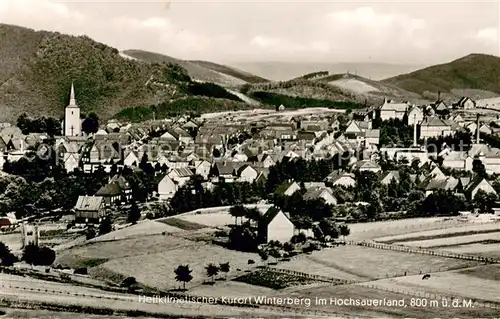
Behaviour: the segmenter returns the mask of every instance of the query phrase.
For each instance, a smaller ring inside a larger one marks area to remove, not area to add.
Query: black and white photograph
[[[495,318],[500,316],[500,0],[431,1],[385,0],[0,0],[0,319],[230,319],[397,318]]]

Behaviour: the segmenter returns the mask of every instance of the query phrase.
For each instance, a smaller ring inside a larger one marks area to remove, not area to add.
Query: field
[[[227,225],[234,224],[235,218],[230,215],[227,211],[217,212],[208,214],[192,215],[187,215],[178,218],[185,221],[194,223],[201,224],[212,227],[223,227]]]
[[[340,79],[335,81],[327,82],[330,84],[359,94],[363,94],[373,92],[379,91],[377,88],[357,79]]]
[[[464,245],[459,245],[441,248],[440,250],[443,250],[455,253],[481,256],[489,258],[495,258],[500,259],[500,243],[475,243]]]
[[[500,302],[500,296],[498,292],[498,281],[476,277],[472,278],[466,274],[454,271],[438,273],[432,274],[430,280],[422,280],[421,276],[409,276],[380,280],[372,283],[377,286],[388,289],[395,289],[402,292],[425,294],[433,294],[458,297],[462,299],[476,299],[486,301]]]
[[[189,294],[200,295],[217,297],[228,296],[243,297],[265,295],[272,295],[276,293],[276,291],[270,288],[255,285],[251,285],[246,283],[234,281],[217,281],[215,285],[199,285],[195,287],[189,289]]]
[[[177,248],[160,245],[158,248],[159,252],[150,252],[128,257],[112,259],[105,263],[99,266],[100,267],[124,276],[133,276],[140,282],[148,286],[164,289],[178,288],[179,284],[175,279],[174,269],[181,264],[188,264],[192,270],[193,281],[188,286],[199,284],[208,279],[205,273],[205,266],[209,263],[213,263],[217,264],[226,262],[230,263],[231,270],[229,276],[233,275],[237,273],[237,268],[244,269],[248,269],[247,260],[252,259],[259,263],[260,259],[257,254],[239,252],[226,249],[218,246],[198,242],[192,244]]]
[[[181,229],[167,225],[168,224],[153,221],[146,220],[135,225],[124,228],[95,238],[90,241],[93,242],[113,240],[118,240],[136,237],[138,236],[151,235],[166,233],[170,233],[179,232],[183,230]]]
[[[408,219],[389,221],[384,221],[365,223],[348,224],[351,230],[351,235],[347,238],[350,240],[366,240],[378,238],[386,236],[392,236],[430,230],[437,229],[447,228],[456,226],[457,227],[468,225],[467,223],[459,222],[455,219],[447,220],[443,218],[411,218],[413,219]]]
[[[74,247],[64,251],[59,252],[57,257],[56,262],[73,268],[89,266],[95,266],[108,260],[124,258],[130,256],[140,256],[144,254],[153,254],[165,251],[172,248],[176,248],[195,244],[196,243],[184,239],[166,235],[152,235],[114,241],[110,241],[94,242]]]
[[[496,310],[481,308],[470,308],[418,307],[411,307],[410,304],[412,297],[396,293],[363,287],[356,285],[333,286],[326,284],[320,287],[316,287],[291,293],[281,294],[282,297],[312,298],[311,308],[322,311],[331,311],[339,314],[339,317],[350,317],[354,316],[378,318],[443,318],[471,318],[490,317],[496,314]],[[351,305],[343,306],[330,304],[330,298],[353,299],[362,301],[378,299],[399,300],[404,299],[407,307],[387,306],[357,306]],[[326,298],[327,304],[325,305],[315,302],[316,298]]]
[[[451,237],[439,238],[425,240],[404,242],[404,245],[417,247],[432,248],[446,248],[458,245],[464,244],[468,244],[484,242],[490,240],[500,242],[500,231],[496,232],[470,235],[465,235],[461,236],[459,235]],[[498,248],[500,252],[500,246],[497,242]]]
[[[400,243],[419,240],[434,239],[434,238],[451,237],[460,236],[468,233],[471,234],[474,232],[476,233],[487,232],[495,231],[500,229],[500,224],[496,223],[474,224],[470,224],[466,223],[458,226],[455,226],[439,229],[420,231],[406,231],[405,233],[397,235],[386,235],[377,237],[376,241],[386,243]]]
[[[464,268],[473,266],[478,264],[474,262],[428,255],[412,254],[388,250],[383,250],[358,246],[341,246],[311,253],[313,254],[300,256],[288,262],[280,263],[277,267],[292,270],[306,272],[312,274],[325,276],[335,278],[351,280],[370,280],[395,276],[404,276],[405,272],[409,275],[451,269]]]

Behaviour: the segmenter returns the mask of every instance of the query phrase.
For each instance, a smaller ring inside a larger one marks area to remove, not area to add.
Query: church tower
[[[64,136],[81,136],[81,129],[80,110],[76,103],[74,88],[73,82],[71,88],[69,105],[65,109],[64,132]]]

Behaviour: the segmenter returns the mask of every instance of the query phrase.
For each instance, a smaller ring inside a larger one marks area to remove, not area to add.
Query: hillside
[[[480,54],[472,54],[445,64],[436,65],[413,72],[386,79],[381,82],[385,83],[395,85],[406,90],[424,95],[435,97],[439,90],[448,98],[459,98],[462,93],[466,90],[473,94],[475,98],[490,97],[492,92],[496,95],[500,94],[500,58],[496,56]]]
[[[230,64],[236,67],[251,73],[273,81],[285,81],[299,77],[304,75],[322,70],[328,71],[332,74],[352,73],[375,80],[379,80],[420,69],[424,66],[410,65],[401,65],[385,63],[368,63],[364,62],[356,63],[317,62],[288,62],[270,61],[268,62],[237,62]]]
[[[238,97],[215,84],[193,82],[183,67],[162,61],[148,63],[122,57],[118,50],[84,36],[69,36],[54,32],[40,31],[0,23],[0,121],[15,121],[19,115],[25,112],[31,115],[38,115],[61,117],[68,102],[71,83],[74,82],[77,101],[84,114],[94,110],[101,118],[110,118],[126,107],[147,107],[167,100],[171,101],[186,97],[203,96],[225,100],[241,101]]]
[[[225,87],[232,87],[249,83],[267,82],[265,78],[258,77],[243,71],[215,63],[204,61],[189,61],[177,59],[166,55],[140,50],[126,50],[121,53],[132,58],[147,62],[161,63],[164,62],[177,64],[183,67],[193,79],[205,82],[212,82]]]
[[[349,74],[330,74],[326,71],[319,71],[307,74],[289,81],[252,85],[247,85],[242,88],[243,92],[262,103],[268,102],[274,105],[280,101],[286,106],[287,104],[299,105],[303,103],[310,106],[322,105],[332,107],[337,104],[339,108],[352,108],[351,104],[356,105],[360,105],[375,106],[383,102],[384,98],[389,98],[397,100],[407,100],[413,103],[424,103],[428,102],[418,94],[401,89],[393,85],[367,79],[360,76]],[[330,102],[339,102],[348,103],[343,105]],[[292,104],[289,98],[296,98]]]

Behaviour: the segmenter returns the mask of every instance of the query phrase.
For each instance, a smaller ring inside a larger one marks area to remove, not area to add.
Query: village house
[[[206,160],[201,160],[195,168],[195,173],[198,175],[202,176],[204,180],[208,180],[208,179],[212,165],[211,163]]]
[[[385,99],[383,105],[379,107],[379,116],[382,121],[388,120],[391,119],[397,119],[402,120],[406,113],[408,109],[411,105],[407,103],[397,103],[390,100]]]
[[[467,199],[472,200],[474,199],[478,191],[481,190],[489,194],[493,194],[498,195],[492,185],[484,178],[478,176],[471,181],[470,182],[466,187],[465,192],[464,192]]]
[[[267,211],[262,217],[259,223],[258,230],[259,228],[258,234],[261,242],[266,243],[273,241],[278,241],[282,243],[290,241],[294,234],[295,228],[288,215],[276,207],[270,207]]]
[[[476,107],[476,103],[471,99],[468,97],[462,97],[455,105],[454,103],[454,108],[461,109],[465,109],[465,110],[469,109],[473,109]]]
[[[451,129],[451,125],[447,123],[438,117],[436,116],[432,116],[424,118],[424,119],[420,125],[420,138],[425,139],[431,137],[437,137],[451,135],[455,132]]]
[[[424,118],[424,113],[422,109],[416,106],[412,106],[414,107],[411,107],[407,114],[407,125],[411,126],[419,124]]]
[[[334,186],[351,187],[355,187],[356,184],[355,175],[351,173],[335,171],[330,174],[324,179],[324,182],[333,187]]]
[[[275,190],[274,194],[280,196],[292,196],[293,194],[301,189],[298,183],[293,181],[286,181],[282,183],[275,189]]]
[[[365,171],[369,171],[375,173],[377,173],[381,171],[381,166],[376,163],[369,160],[361,160],[363,161],[358,161],[354,164],[353,169],[355,171],[363,172]]]
[[[239,182],[247,182],[251,183],[255,181],[259,174],[259,172],[254,168],[250,165],[246,164],[242,166],[237,170],[237,177]]]
[[[326,187],[314,187],[309,189],[304,193],[303,198],[305,200],[310,200],[323,199],[326,205],[337,205],[337,200],[330,189]]]
[[[132,190],[131,186],[127,180],[121,175],[117,174],[110,178],[109,182],[98,190],[95,195],[96,196],[102,197],[105,205],[109,206],[113,205],[117,203],[126,203],[132,199]]]
[[[397,183],[399,183],[400,179],[399,178],[399,171],[395,170],[390,170],[392,171],[387,171],[382,174],[380,178],[380,183],[384,185],[388,185],[393,181]]]
[[[105,217],[106,213],[104,206],[104,201],[102,197],[98,196],[79,196],[76,204],[74,208],[75,216],[75,223],[99,223]]]
[[[178,184],[167,175],[165,175],[160,181],[157,186],[158,192],[158,196],[159,200],[165,201],[170,199],[173,198],[178,189]]]
[[[174,168],[166,175],[170,178],[179,186],[177,187],[181,187],[188,183],[191,178],[194,174],[193,173],[190,169],[186,168]]]

